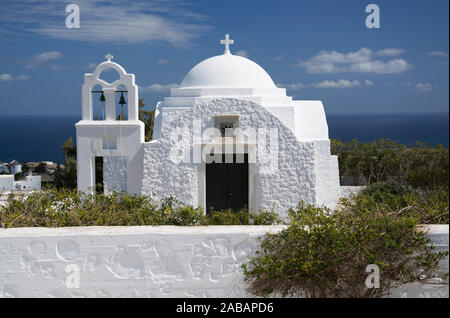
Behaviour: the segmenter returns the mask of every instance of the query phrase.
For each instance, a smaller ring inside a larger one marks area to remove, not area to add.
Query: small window
[[[219,115],[214,115],[214,126],[216,129],[216,138],[223,138],[228,137],[235,138],[235,135],[236,131],[239,127],[239,115],[235,114],[217,114]]]
[[[228,123],[222,123],[220,124],[221,136],[224,137],[233,137],[233,132],[234,124],[230,122],[226,122]]]

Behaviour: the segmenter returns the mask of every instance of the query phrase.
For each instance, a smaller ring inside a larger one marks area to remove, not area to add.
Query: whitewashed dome
[[[201,62],[192,68],[185,77],[179,88],[268,88],[272,89],[276,87],[272,79],[264,69],[256,63],[246,58],[228,53],[209,58]]]
[[[225,44],[225,51],[223,55],[214,56],[203,61],[192,68],[187,74],[179,86],[170,89],[170,96],[164,98],[164,107],[190,107],[195,104],[208,102],[210,100],[216,98],[237,98],[247,100],[265,106],[286,106],[290,105],[292,101],[292,97],[286,95],[286,89],[277,87],[266,71],[256,63],[244,57],[232,55],[229,49],[229,45],[235,42],[229,39],[229,35],[225,34],[225,40],[220,41],[221,44]]]

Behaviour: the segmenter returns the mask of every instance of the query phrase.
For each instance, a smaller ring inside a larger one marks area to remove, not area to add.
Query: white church
[[[152,141],[144,142],[144,123],[139,121],[138,92],[134,74],[128,74],[123,67],[112,61],[112,55],[108,54],[106,61],[98,65],[92,74],[85,74],[82,89],[82,120],[76,124],[78,190],[85,192],[94,191],[100,177],[105,193],[115,191],[146,195],[158,200],[172,196],[188,205],[203,207],[206,211],[230,208],[236,210],[246,207],[253,212],[273,210],[283,217],[302,200],[317,205],[334,206],[340,195],[338,159],[330,153],[330,143],[326,118],[322,102],[306,100],[297,101],[286,95],[286,89],[277,87],[266,71],[260,66],[247,58],[231,54],[229,47],[233,42],[227,34],[221,44],[225,45],[225,53],[204,60],[191,69],[177,88],[172,88],[168,97],[157,103],[156,108]],[[93,120],[93,92],[100,93],[105,103],[104,120]],[[116,110],[117,96],[122,103],[124,92],[127,97],[127,117],[119,121]],[[99,77],[107,69],[114,69],[121,77],[110,84]],[[103,177],[95,175],[95,165],[100,161],[103,167]],[[93,91],[94,87],[101,87],[100,91]]]

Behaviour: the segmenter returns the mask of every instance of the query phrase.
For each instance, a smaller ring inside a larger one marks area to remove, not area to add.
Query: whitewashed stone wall
[[[0,297],[249,297],[244,288],[241,266],[260,247],[257,238],[268,232],[274,233],[281,230],[284,226],[211,226],[205,227],[141,226],[139,227],[84,227],[62,228],[22,228],[0,229]],[[439,284],[431,281],[427,284],[418,284],[406,285],[392,291],[392,297],[448,297],[448,284]],[[429,226],[429,235],[440,250],[448,250],[448,225]],[[448,257],[440,266],[441,273],[448,273]]]
[[[249,256],[253,255],[258,246],[257,238],[268,231],[277,232],[282,226],[261,226],[151,227],[146,227],[91,227],[57,228],[28,228],[0,229],[0,297],[241,297],[246,295],[243,289],[241,264],[247,261]],[[79,288],[67,288],[74,286],[74,268],[79,270]]]
[[[255,103],[243,100],[226,98],[227,99],[213,99],[207,103],[194,105],[186,110],[163,108],[162,117],[162,129],[159,139],[144,144],[144,170],[142,192],[158,200],[168,196],[175,196],[186,204],[195,206],[202,205],[198,198],[199,189],[198,170],[201,164],[189,163],[175,164],[168,159],[170,151],[174,148],[175,141],[170,138],[170,134],[182,129],[186,129],[187,133],[180,136],[185,144],[192,144],[193,119],[201,119],[201,130],[214,127],[214,115],[225,114],[239,114],[239,128],[243,130],[263,128],[267,129],[274,128],[278,130],[278,170],[271,174],[261,173],[264,167],[258,156],[255,167],[255,179],[249,181],[253,183],[255,196],[253,202],[249,202],[250,207],[256,212],[260,210],[274,210],[283,218],[287,218],[288,209],[296,206],[300,200],[319,205],[325,204],[332,206],[339,196],[339,180],[337,174],[337,159],[330,156],[329,142],[305,141],[299,141],[291,130],[284,125],[276,116],[266,109]],[[192,161],[193,156],[191,147],[187,152]],[[331,170],[336,168],[336,174]]]

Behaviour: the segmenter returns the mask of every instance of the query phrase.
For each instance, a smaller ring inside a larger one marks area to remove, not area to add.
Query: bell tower
[[[123,67],[112,61],[113,56],[107,53],[105,62],[98,65],[93,73],[84,75],[84,83],[82,87],[82,119],[76,125],[77,167],[77,186],[79,191],[86,192],[93,192],[97,188],[103,189],[106,193],[114,191],[136,194],[141,193],[142,177],[142,151],[144,140],[144,123],[139,120],[138,95],[138,87],[135,83],[135,74],[128,74]],[[104,120],[93,120],[93,94],[100,94],[100,101],[104,102]],[[103,71],[111,69],[118,73],[119,79],[109,83],[99,77]],[[129,104],[127,113],[119,116],[116,112],[116,97],[119,97],[119,105]],[[100,86],[102,90],[94,91],[94,86]],[[101,165],[102,169],[96,169],[96,163]],[[102,185],[98,186],[98,180],[102,180]],[[127,95],[128,103],[124,100]]]

